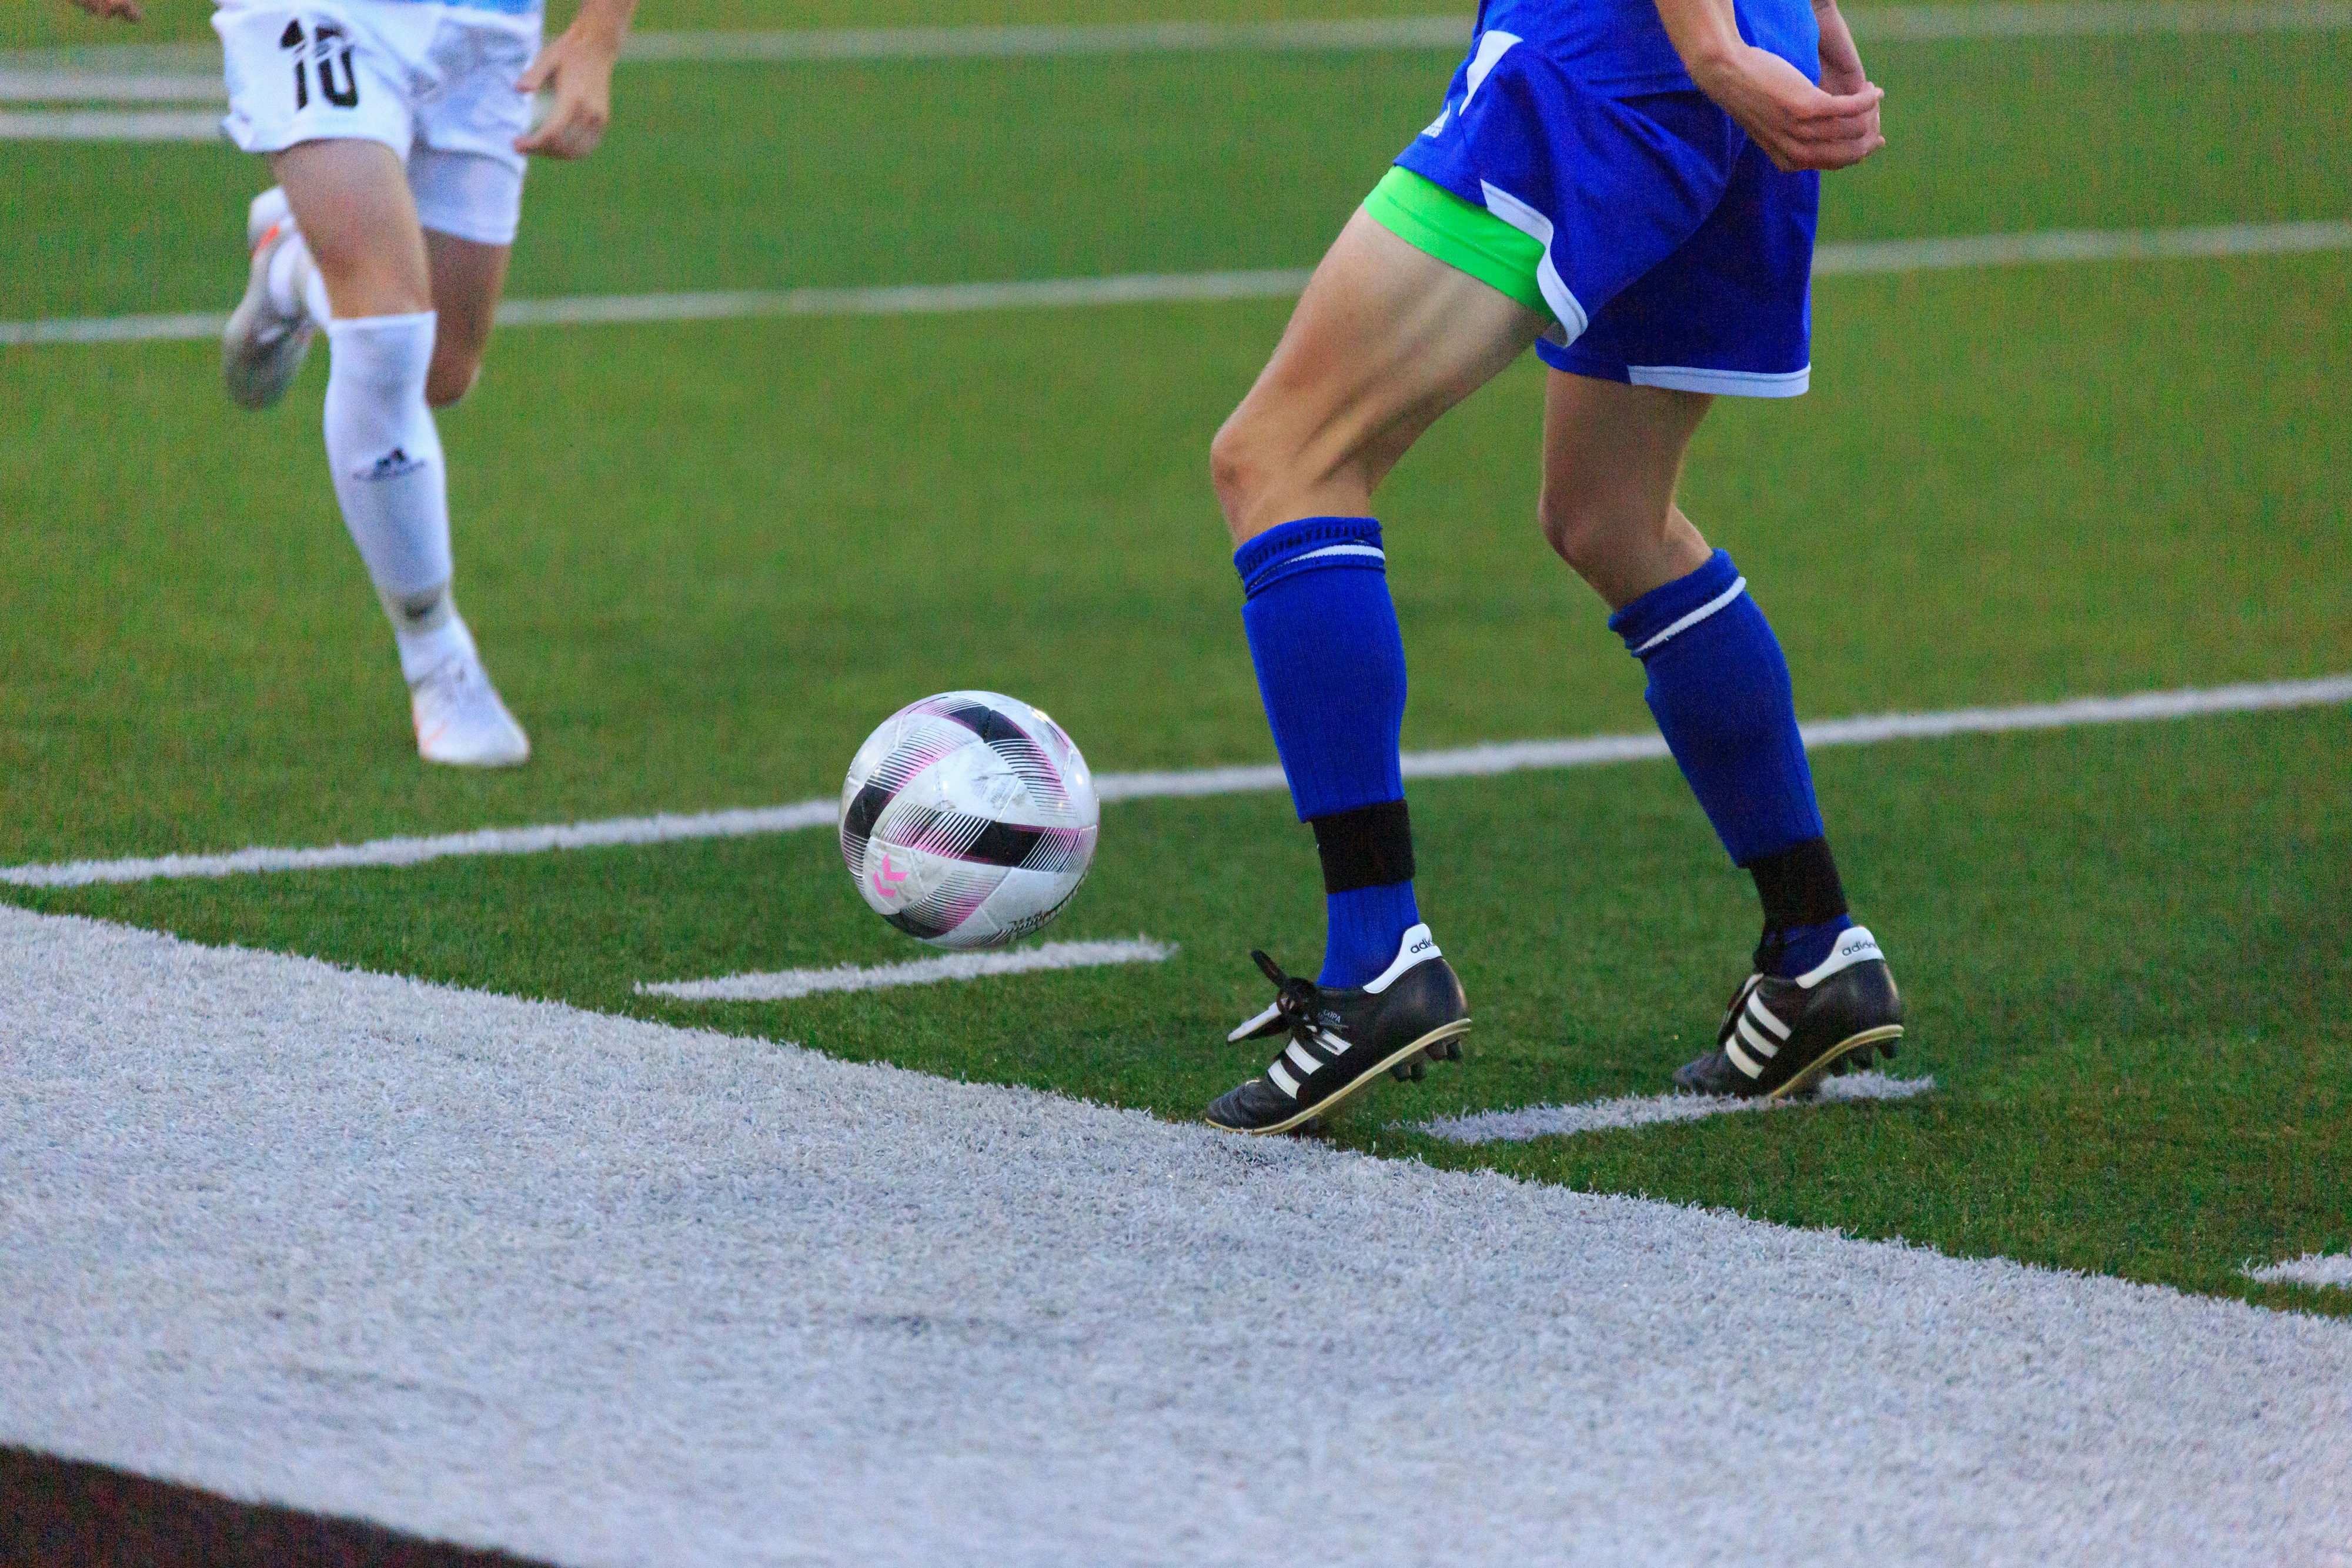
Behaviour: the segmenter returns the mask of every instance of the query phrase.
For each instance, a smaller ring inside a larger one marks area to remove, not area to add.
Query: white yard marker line
[[[756,62],[1033,58],[1183,53],[1454,50],[1466,47],[1471,28],[1462,16],[1244,23],[1180,21],[1070,26],[990,26],[793,31],[646,33],[631,38],[624,55],[630,62]]]
[[[774,808],[734,810],[679,816],[667,814],[422,837],[395,837],[360,843],[302,849],[252,848],[233,852],[0,868],[0,881],[28,887],[86,885],[103,883],[212,878],[269,873],[406,866],[446,858],[530,853],[701,839],[760,836],[835,824],[838,806],[832,800],[811,800]]]
[[[626,41],[623,58],[631,64],[1023,58],[1181,53],[1452,50],[1466,47],[1471,28],[1463,15],[1232,24],[1181,21],[1133,24],[638,33]],[[1866,39],[1947,41],[2189,34],[2242,35],[2352,28],[2352,4],[2343,0],[2064,3],[1857,5],[1847,16],[1857,34]],[[220,98],[218,46],[192,44],[0,51],[0,79],[39,73],[68,77],[70,86],[47,97],[132,102],[131,93],[110,97],[106,84],[142,78],[184,77],[193,94],[200,82],[209,102]]]
[[[1061,308],[1293,298],[1302,290],[1310,272],[1301,269],[1265,269],[965,284],[678,292],[628,296],[581,296],[508,301],[498,312],[500,328],[634,324],[790,317],[899,317],[1026,308]],[[2267,256],[2352,250],[2352,221],[2317,220],[2271,224],[2210,225],[2162,230],[2073,231],[1838,243],[1822,246],[1816,256],[1816,275],[1841,276],[2016,265]],[[217,313],[181,313],[0,322],[0,348],[206,340],[217,337],[226,318]]]
[[[2341,1253],[2315,1253],[2260,1268],[2242,1269],[2244,1276],[2258,1282],[2296,1284],[2313,1287],[2352,1289],[2352,1254]]]
[[[1186,274],[1135,274],[1102,277],[965,284],[573,297],[516,302],[499,310],[499,326],[583,325],[795,316],[908,316],[1024,308],[1097,307],[1143,303],[1213,301],[1294,297],[1303,289],[1308,271],[1281,269]]]
[[[2352,5],[2336,0],[2292,0],[2270,4],[2200,3],[2065,3],[2046,4],[1969,4],[1881,6],[1859,5],[1846,14],[1855,34],[1867,40],[1943,41],[2136,36],[2171,34],[2252,35],[2276,32],[2337,30],[2352,26]]]
[[[1718,1115],[1800,1104],[1909,1099],[1934,1091],[1934,1078],[1901,1079],[1869,1071],[1825,1080],[1813,1102],[1742,1100],[1677,1093],[1630,1096],[1575,1105],[1543,1105],[1434,1119],[1408,1128],[1449,1141],[1469,1144],[1534,1139],[1698,1120]]]
[[[220,113],[211,111],[121,111],[99,110],[66,110],[0,111],[0,141],[150,142],[167,141],[211,141],[222,140]],[[0,345],[10,340],[0,335]]]
[[[1132,940],[1055,942],[1011,951],[960,954],[870,967],[845,964],[835,967],[740,974],[721,978],[636,985],[635,992],[688,1001],[765,1001],[798,998],[819,993],[862,991],[1045,971],[1163,961],[1175,954],[1175,947],[1139,937]]]
[[[304,871],[404,866],[452,857],[511,854],[773,834],[835,824],[837,802],[814,800],[771,808],[628,818],[373,841],[313,848],[250,848],[232,852],[0,866],[0,883],[43,888]],[[2074,699],[2057,703],[1857,716],[1802,726],[1808,748],[1993,733],[2140,722],[2352,703],[2352,674],[2331,677]],[[1408,779],[1486,776],[1523,770],[1559,769],[1667,757],[1664,742],[1653,734],[1497,744],[1405,755],[1402,766]],[[1286,783],[1278,766],[1244,766],[1182,771],[1097,775],[1097,791],[1105,801],[1197,797],[1279,790]]]
[[[0,65],[0,102],[69,103],[89,102],[120,105],[142,102],[226,103],[226,93],[220,72],[123,72],[66,68],[16,69]]]
[[[2212,225],[2160,230],[2083,230],[1830,244],[1818,248],[1813,270],[1816,276],[1843,276],[1982,267],[2147,259],[2183,259],[2315,253],[2352,249],[2352,221],[2310,221],[2287,223]]]

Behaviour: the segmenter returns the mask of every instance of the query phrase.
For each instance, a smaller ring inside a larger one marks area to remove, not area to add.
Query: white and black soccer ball
[[[1046,925],[1075,894],[1089,868],[1098,834],[1099,804],[1087,763],[1066,734],[1043,712],[1017,700],[988,692],[962,691],[929,697],[899,710],[869,736],[852,762],[842,795],[838,829],[844,860],[866,903],[893,925],[931,946],[956,950],[984,948],[1013,941]]]

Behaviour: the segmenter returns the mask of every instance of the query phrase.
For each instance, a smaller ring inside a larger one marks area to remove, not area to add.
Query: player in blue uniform
[[[1459,1056],[1468,1003],[1418,911],[1398,751],[1406,673],[1370,494],[1421,432],[1533,344],[1549,367],[1540,521],[1548,540],[1611,608],[1610,624],[1646,669],[1648,705],[1732,861],[1755,876],[1765,932],[1711,1051],[1675,1075],[1696,1092],[1788,1096],[1895,1046],[1901,1005],[1877,943],[1850,918],[1816,803],[1780,648],[1727,553],[1712,549],[1674,501],[1684,451],[1715,395],[1796,396],[1809,378],[1809,281],[1821,171],[1851,166],[1881,146],[1879,100],[1833,0],[1488,0],[1440,113],[1379,183],[1318,267],[1268,366],[1214,441],[1212,467],[1245,591],[1244,619],[1267,713],[1299,814],[1316,831],[1327,886],[1328,946],[1316,980],[1286,976],[1259,953],[1278,998],[1231,1038],[1285,1038],[1280,1057],[1210,1109],[1213,1124],[1259,1134],[1302,1127],[1386,1071],[1418,1078],[1426,1061]]]

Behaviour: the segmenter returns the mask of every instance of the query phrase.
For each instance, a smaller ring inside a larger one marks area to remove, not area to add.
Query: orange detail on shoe
[[[273,225],[260,235],[252,247],[252,252],[257,255],[278,238],[282,230],[282,225]]]

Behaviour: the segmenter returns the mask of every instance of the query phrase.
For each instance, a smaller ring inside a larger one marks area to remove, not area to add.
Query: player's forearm
[[[1865,79],[1859,55],[1849,26],[1843,16],[1836,0],[1813,0],[1813,10],[1821,39],[1821,54],[1826,77],[1835,77],[1841,69],[1857,80]]]
[[[1739,32],[1733,0],[1653,0],[1672,44],[1692,78],[1703,90],[1711,90],[1710,84],[1735,70],[1748,47]]]
[[[627,33],[638,0],[583,0],[569,29],[573,35],[596,42],[616,56]]]

